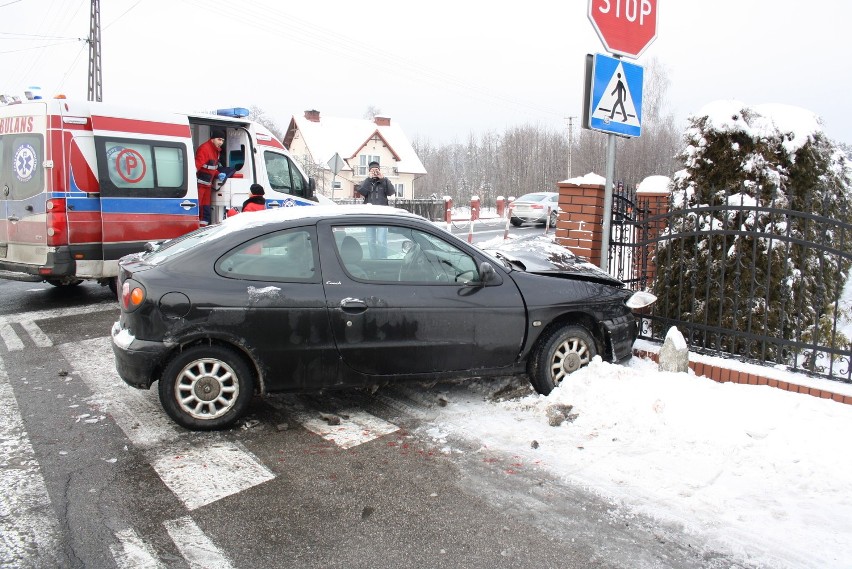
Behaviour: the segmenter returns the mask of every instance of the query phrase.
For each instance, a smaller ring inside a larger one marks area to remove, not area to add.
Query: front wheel
[[[159,397],[164,410],[177,423],[191,430],[214,430],[229,427],[245,412],[254,394],[254,377],[248,365],[233,349],[220,346],[198,345],[183,351],[170,361],[159,380]]]
[[[555,330],[540,340],[539,345],[532,355],[528,369],[531,383],[537,392],[547,395],[571,373],[588,364],[597,353],[595,341],[589,331],[584,326],[570,325]]]

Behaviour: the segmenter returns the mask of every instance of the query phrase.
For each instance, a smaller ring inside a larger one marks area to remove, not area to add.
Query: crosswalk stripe
[[[8,324],[0,322],[0,336],[7,347],[7,349],[11,351],[23,349],[23,343],[12,327]]]
[[[34,321],[45,319],[79,315],[118,309],[115,302],[105,302],[103,303],[65,308],[61,308],[15,314],[0,315],[0,337],[9,351],[19,351],[24,349],[24,344],[11,325],[15,323],[20,324],[32,339],[35,344],[40,347],[49,347],[53,345],[51,340],[38,326]]]
[[[51,347],[53,344],[49,337],[48,337],[34,321],[29,320],[21,322],[21,326],[25,329],[36,345],[40,347]]]
[[[110,545],[110,549],[118,569],[165,569],[165,565],[160,562],[153,548],[143,541],[133,529],[130,528],[114,533],[119,543]]]
[[[7,375],[4,361],[0,359],[0,418],[0,503],[0,560],[4,567],[58,566],[59,562],[54,556],[59,550],[59,530],[44,479],[28,436],[25,431],[19,408]]]
[[[184,558],[188,563],[191,569],[232,569],[233,565],[208,537],[201,530],[189,516],[185,516],[176,520],[166,520],[164,525],[171,538]]]
[[[398,426],[359,410],[341,410],[335,414],[340,420],[340,424],[332,425],[321,417],[316,411],[308,411],[303,405],[293,402],[286,402],[278,400],[271,401],[272,405],[286,413],[308,430],[315,433],[345,449],[351,448],[399,430]]]
[[[162,410],[154,390],[143,391],[127,386],[114,369],[110,338],[102,337],[59,346],[60,351],[95,394],[95,399],[110,412],[116,422],[133,444],[145,451],[148,460],[163,481],[190,511],[272,479],[276,476],[250,452],[239,444],[224,442],[214,433],[191,433],[174,424]]]

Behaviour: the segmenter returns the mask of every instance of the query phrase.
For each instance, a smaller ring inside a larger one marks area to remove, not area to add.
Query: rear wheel
[[[510,221],[513,226],[518,227],[522,225],[523,223],[524,222],[520,219],[515,217],[512,217]]]
[[[165,411],[176,423],[193,430],[213,430],[229,427],[245,412],[254,394],[254,377],[248,365],[242,357],[232,349],[221,346],[199,345],[183,351],[170,361],[159,380],[159,397]]]
[[[539,393],[547,395],[571,373],[588,364],[597,353],[596,344],[591,334],[585,327],[577,325],[568,325],[557,329],[541,339],[538,346],[531,357],[528,371],[532,385]]]

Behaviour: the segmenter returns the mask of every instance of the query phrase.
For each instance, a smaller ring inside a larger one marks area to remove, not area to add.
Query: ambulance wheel
[[[108,286],[110,290],[117,299],[118,297],[118,277],[115,277],[108,280]]]
[[[62,288],[68,288],[80,285],[84,281],[76,279],[70,281],[66,281],[58,279],[46,279],[46,282],[55,287]]]

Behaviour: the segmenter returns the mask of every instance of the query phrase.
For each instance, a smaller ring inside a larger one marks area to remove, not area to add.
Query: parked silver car
[[[558,203],[559,194],[556,192],[536,192],[523,195],[512,203],[511,218],[511,222],[513,226],[519,226],[526,222],[527,223],[545,224],[550,214],[550,226],[555,226],[560,209]]]

